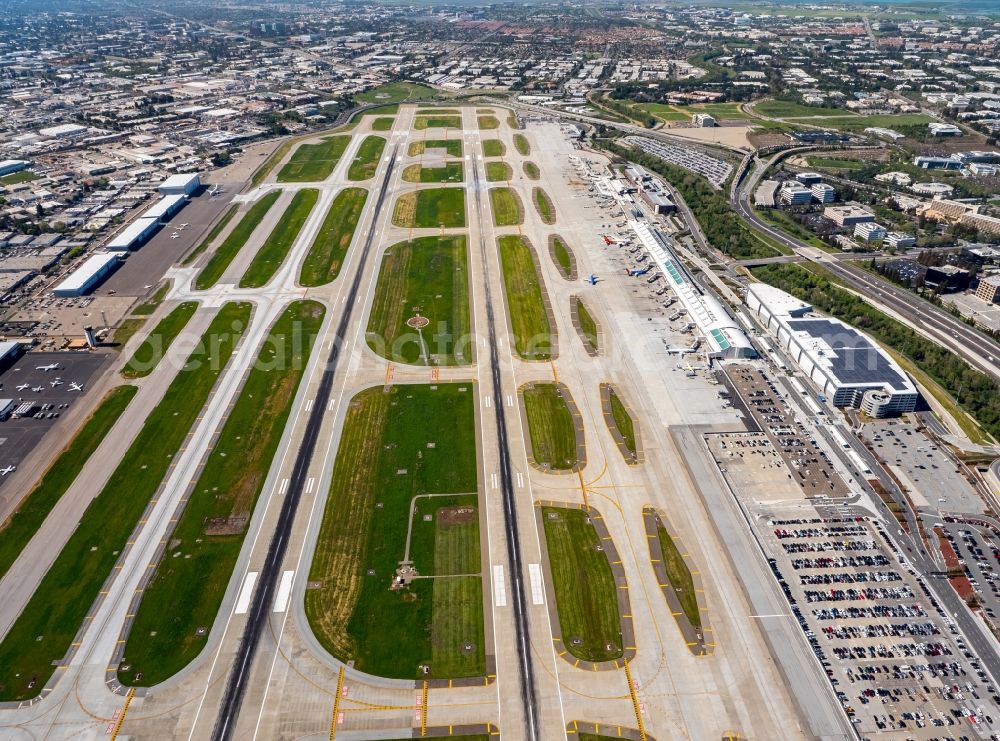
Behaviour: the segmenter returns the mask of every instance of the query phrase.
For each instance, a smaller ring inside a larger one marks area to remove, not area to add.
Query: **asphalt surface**
[[[308,421],[271,542],[254,592],[245,627],[212,734],[214,741],[225,741],[232,736],[249,679],[251,666],[281,574],[281,567],[288,545],[291,530],[304,488],[333,384],[341,349],[349,326],[375,232],[373,224],[369,229],[346,300],[344,310],[337,327],[327,362]],[[381,211],[396,160],[398,147],[391,152],[375,206],[375,213]]]
[[[511,459],[506,424],[504,406],[499,400],[503,399],[490,280],[484,271],[484,288],[490,352],[490,362],[493,396],[498,402],[495,407],[495,416],[500,467],[500,487],[504,507],[506,544],[513,599],[512,604],[517,645],[518,663],[522,703],[525,710],[526,737],[533,741],[539,738],[538,709],[523,576],[523,567],[515,497],[511,469]],[[483,190],[478,169],[473,167],[472,191],[475,198],[477,212],[484,213],[481,201]],[[479,240],[483,263],[487,263],[487,247],[483,230],[479,230]]]

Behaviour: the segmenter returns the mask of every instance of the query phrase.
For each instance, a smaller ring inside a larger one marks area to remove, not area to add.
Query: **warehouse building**
[[[140,218],[151,218],[156,220],[161,223],[164,223],[187,204],[187,196],[183,194],[165,195],[155,204],[144,212]]]
[[[54,295],[61,297],[73,297],[85,295],[92,290],[120,265],[121,259],[120,254],[105,252],[96,253],[90,257],[57,286],[53,290]]]
[[[0,177],[15,173],[26,169],[30,164],[30,162],[22,160],[4,160],[0,162]]]
[[[137,249],[159,229],[160,223],[158,218],[149,217],[144,215],[131,223],[104,246],[108,251],[122,252]]]
[[[866,336],[853,327],[837,319],[814,314],[811,306],[776,288],[763,284],[753,284],[748,289],[746,300],[749,309],[754,311],[799,367],[837,407],[853,407],[862,409],[873,417],[882,417],[913,411],[919,395],[914,384],[896,362]]]
[[[23,353],[24,347],[20,342],[7,341],[5,342],[0,342],[0,373],[9,369]]]
[[[192,196],[201,186],[200,175],[196,173],[188,173],[169,176],[157,189],[161,195],[179,195]]]

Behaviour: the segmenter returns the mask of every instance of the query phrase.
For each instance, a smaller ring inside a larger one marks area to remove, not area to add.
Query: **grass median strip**
[[[613,388],[609,388],[609,400],[611,411],[611,421],[613,422],[615,430],[620,434],[627,449],[634,457],[637,453],[637,446],[634,422],[623,402]]]
[[[181,303],[159,321],[156,327],[135,351],[121,371],[123,377],[133,379],[147,376],[154,370],[173,342],[187,324],[198,308],[198,302],[189,301]]]
[[[532,199],[539,215],[543,222],[547,225],[555,224],[556,220],[556,214],[554,206],[547,193],[541,187],[535,187],[532,192]]]
[[[528,425],[533,459],[538,465],[555,470],[570,470],[578,463],[575,424],[569,406],[560,389],[555,383],[531,383],[521,388]]]
[[[490,200],[495,226],[515,226],[523,223],[523,209],[520,199],[515,191],[509,187],[493,187],[489,191]]]
[[[226,211],[221,218],[212,228],[204,239],[200,242],[198,246],[187,255],[182,261],[181,265],[189,265],[211,245],[236,214],[239,208],[237,204],[232,204]]]
[[[562,642],[566,650],[579,659],[595,662],[614,660],[623,656],[623,638],[617,598],[617,587],[611,568],[599,537],[586,511],[559,507],[544,507],[542,513],[546,545],[556,599]]]
[[[415,117],[413,126],[414,130],[423,130],[431,128],[453,128],[457,129],[462,127],[461,118],[459,115],[438,114],[429,114],[427,115],[419,115]]]
[[[134,308],[131,312],[133,316],[148,316],[154,313],[158,306],[163,302],[170,287],[169,281],[165,281],[159,285],[154,293],[144,302]]]
[[[449,365],[471,363],[471,321],[469,305],[469,280],[466,236],[423,237],[393,245],[384,253],[366,335],[369,346],[378,354],[396,362],[427,365]]]
[[[227,303],[219,311],[200,342],[148,418],[98,496],[89,505],[76,528],[0,646],[0,701],[28,699],[38,694],[64,656],[140,518],[164,478],[250,319],[250,303]]]
[[[554,234],[551,238],[551,249],[554,261],[562,277],[568,280],[572,279],[573,271],[573,258],[569,247],[563,238]]]
[[[380,676],[411,679],[482,676],[485,670],[483,603],[479,533],[474,396],[471,382],[429,385],[398,384],[385,391],[381,385],[358,393],[349,403],[309,581],[315,586],[306,591],[305,606],[310,625],[322,645],[340,660],[354,661],[354,668]]]
[[[408,156],[413,157],[421,156],[425,154],[427,150],[444,149],[448,157],[460,158],[462,155],[462,141],[457,139],[439,140],[429,140],[411,142],[408,147]]]
[[[483,153],[484,157],[502,157],[505,153],[505,147],[502,141],[498,139],[484,139],[482,142]]]
[[[415,183],[443,183],[463,182],[463,162],[448,162],[439,167],[429,167],[419,164],[411,164],[404,169],[401,176],[404,181]]]
[[[371,125],[372,130],[381,132],[390,131],[395,123],[395,119],[390,117],[377,117],[372,120]]]
[[[523,170],[525,174],[529,179],[536,180],[540,180],[540,171],[538,166],[534,162],[528,161],[523,162]]]
[[[79,474],[85,464],[118,419],[138,390],[136,386],[124,385],[112,389],[81,427],[70,443],[66,446],[30,492],[22,500],[17,509],[0,528],[0,579],[4,576],[51,511]]]
[[[351,139],[349,135],[326,136],[317,144],[300,144],[287,162],[278,172],[277,181],[282,183],[322,181],[329,177],[345,151]]]
[[[693,578],[690,570],[674,541],[663,526],[659,525],[657,529],[658,539],[669,582],[681,605],[682,611],[692,626],[697,629],[701,627],[701,620]]]
[[[512,168],[507,163],[500,161],[492,161],[486,163],[486,179],[490,182],[507,181],[511,179],[513,175]]]
[[[290,304],[275,322],[244,385],[219,434],[153,576],[145,590],[125,647],[118,678],[125,685],[151,686],[166,680],[193,660],[204,647],[238,559],[249,523],[268,473],[325,314],[324,306],[314,301],[298,301]]]
[[[547,360],[552,357],[554,332],[550,325],[547,309],[543,300],[541,279],[532,249],[524,237],[517,235],[505,235],[497,238],[504,279],[504,285],[516,352],[522,358],[528,360]]]
[[[378,136],[368,136],[362,142],[358,149],[356,156],[348,170],[348,181],[362,181],[372,178],[375,174],[380,159],[383,153],[386,143],[386,138]]]
[[[394,209],[392,219],[394,225],[406,228],[453,228],[466,226],[465,209],[465,191],[461,188],[442,187],[438,188],[424,189],[403,194],[397,199]]]
[[[291,247],[316,203],[320,192],[315,189],[304,189],[298,191],[274,228],[256,255],[240,281],[239,286],[245,288],[258,288],[264,286],[274,275],[286,257]]]
[[[300,285],[311,287],[321,286],[336,279],[342,266],[353,238],[369,192],[362,188],[346,188],[337,194],[303,263],[299,280]]]
[[[513,134],[513,140],[516,150],[523,156],[529,156],[531,151],[530,145],[524,134]]]
[[[195,280],[195,288],[199,290],[205,290],[215,285],[270,209],[281,195],[281,191],[275,190],[265,195],[248,210],[246,214],[217,249]]]
[[[498,129],[500,125],[499,119],[492,115],[478,115],[478,125],[481,130],[491,130]]]
[[[575,312],[585,344],[595,352],[599,352],[599,340],[597,323],[581,299],[575,296],[572,307]]]

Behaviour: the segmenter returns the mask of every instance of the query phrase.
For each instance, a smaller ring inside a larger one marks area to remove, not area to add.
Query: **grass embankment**
[[[957,404],[957,418],[970,435],[976,433],[976,423],[995,438],[1000,438],[1000,385],[990,377],[968,365],[963,359],[941,344],[925,338],[912,329],[871,306],[861,298],[841,288],[825,277],[797,265],[769,265],[752,269],[755,277],[790,293],[816,307],[865,331],[885,346],[909,360],[943,389]],[[978,442],[985,442],[985,437],[975,434]],[[973,418],[963,424],[965,413]]]
[[[544,507],[542,515],[548,557],[551,570],[563,645],[574,656],[583,660],[598,662],[617,659],[623,656],[623,639],[617,599],[617,585],[599,537],[586,512],[582,510],[557,507]]]
[[[427,140],[411,142],[408,147],[408,156],[413,157],[420,156],[426,153],[427,150],[444,149],[448,157],[460,158],[462,155],[462,141],[457,139],[437,140],[429,139]]]
[[[516,149],[522,156],[529,156],[531,151],[530,145],[524,134],[513,134],[513,142]]]
[[[500,157],[504,156],[506,151],[504,143],[498,139],[484,139],[482,142],[483,153],[484,157]]]
[[[550,240],[551,250],[554,257],[554,261],[562,277],[568,280],[571,279],[573,272],[573,257],[568,245],[559,235],[551,235]]]
[[[585,345],[591,348],[595,353],[599,351],[599,344],[598,329],[596,321],[590,313],[581,299],[577,296],[573,301],[573,310],[576,315]]]
[[[454,183],[463,181],[463,162],[448,162],[440,167],[429,167],[419,164],[411,164],[404,169],[401,176],[404,181],[415,183]]]
[[[353,238],[369,192],[362,188],[346,188],[337,195],[332,204],[303,263],[299,279],[300,285],[311,287],[321,286],[336,279],[342,266]]]
[[[568,403],[555,383],[535,383],[524,386],[522,391],[532,450],[532,457],[537,464],[555,470],[570,470],[578,463],[575,424]]]
[[[539,215],[545,225],[553,225],[556,221],[556,214],[554,206],[548,194],[541,187],[535,187],[532,192],[532,199]]]
[[[488,182],[509,181],[513,175],[513,171],[510,165],[501,161],[492,161],[486,163],[486,178]]]
[[[232,204],[224,213],[222,217],[212,228],[204,239],[200,242],[198,246],[187,255],[181,262],[182,265],[189,265],[211,245],[236,214],[238,210],[238,204]]]
[[[445,187],[421,190],[403,194],[397,199],[393,213],[392,220],[394,225],[406,228],[453,228],[466,226],[465,209],[465,191],[460,188]]]
[[[524,237],[517,235],[505,235],[497,238],[504,280],[504,287],[514,340],[515,350],[521,358],[528,360],[549,360],[552,356],[555,329],[550,326],[548,314],[543,298],[541,277],[530,245]]]
[[[276,190],[267,194],[251,207],[246,214],[217,249],[196,278],[194,284],[196,289],[205,290],[215,285],[270,209],[281,195],[281,191]]]
[[[429,365],[452,365],[470,363],[472,350],[470,345],[471,321],[469,303],[469,280],[466,236],[423,237],[393,245],[384,253],[366,334],[368,344],[376,353],[395,362]],[[406,323],[418,315],[430,323],[419,330]]]
[[[375,117],[370,124],[373,131],[383,132],[390,131],[394,125],[395,119],[390,117]]]
[[[179,372],[98,495],[88,507],[74,531],[0,646],[0,701],[23,700],[35,696],[55,671],[54,664],[64,657],[138,521],[165,476],[250,318],[251,306],[247,303],[223,305],[183,369]]]
[[[138,390],[136,386],[124,385],[112,389],[80,428],[72,440],[61,452],[34,487],[21,501],[17,509],[0,527],[0,579],[4,576],[51,511],[79,474],[85,464],[121,415]]]
[[[489,194],[495,227],[522,225],[524,217],[523,207],[517,193],[510,187],[494,187],[489,190]]]
[[[499,120],[494,115],[480,115],[478,118],[478,125],[481,130],[494,130],[499,128],[500,124]]]
[[[247,269],[240,281],[239,286],[243,288],[260,288],[271,280],[283,262],[319,197],[319,191],[315,189],[302,189],[295,193],[289,205]]]
[[[538,166],[534,162],[528,161],[523,162],[523,171],[528,178],[532,180],[540,180],[540,171]]]
[[[190,301],[181,303],[159,321],[156,327],[135,351],[121,371],[123,377],[133,379],[147,376],[154,370],[173,342],[199,307],[197,302]]]
[[[678,548],[664,527],[661,524],[658,528],[658,540],[670,585],[679,601],[684,615],[693,627],[697,629],[701,627],[701,617],[698,605],[697,596],[691,572]]]
[[[634,457],[637,453],[637,445],[634,422],[626,407],[613,388],[609,388],[609,399],[611,411],[611,420],[615,429],[621,436],[625,446]]]
[[[305,609],[313,631],[324,647],[341,660],[353,660],[357,669],[381,676],[412,679],[481,676],[485,670],[482,581],[480,571],[478,514],[477,479],[474,397],[471,383],[424,385],[395,385],[386,393],[381,386],[361,392],[350,401],[309,578],[320,586],[306,592]],[[398,589],[389,588],[403,558],[412,502],[420,494],[445,494],[453,496],[416,499],[413,536],[424,543],[412,555],[425,554],[413,564],[421,577]],[[422,663],[431,666],[427,677],[419,670]],[[426,562],[433,551],[433,565]]]
[[[215,620],[245,538],[245,534],[291,410],[291,404],[302,377],[325,314],[324,306],[315,301],[297,301],[288,306],[272,327],[255,363],[208,457],[150,583],[144,591],[121,663],[130,667],[117,675],[125,685],[151,686],[166,680],[193,660],[206,644],[210,627]]]
[[[378,136],[367,136],[358,148],[357,153],[348,170],[347,178],[351,181],[362,181],[372,178],[375,174],[380,159],[383,153],[386,143],[386,138]]]
[[[332,173],[352,138],[348,135],[325,136],[318,144],[300,144],[288,161],[278,172],[277,181],[282,183],[301,182],[314,182],[324,180]]]
[[[437,114],[419,115],[415,117],[413,126],[414,130],[424,130],[432,128],[462,128],[461,116],[457,115]]]

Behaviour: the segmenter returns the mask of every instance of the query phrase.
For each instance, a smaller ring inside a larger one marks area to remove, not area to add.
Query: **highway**
[[[297,456],[287,491],[252,600],[246,623],[211,738],[221,741],[231,738],[249,678],[253,659],[281,574],[281,566],[288,544],[291,529],[306,482],[306,476],[316,448],[316,443],[330,395],[340,354],[351,319],[375,232],[374,222],[369,228],[359,260],[331,346],[330,352]],[[396,160],[398,146],[390,153],[388,166],[385,171],[374,210],[376,214],[381,211]]]

